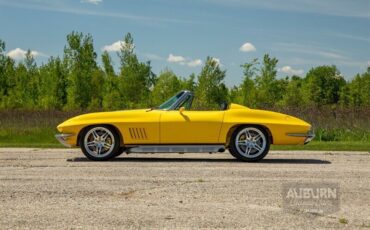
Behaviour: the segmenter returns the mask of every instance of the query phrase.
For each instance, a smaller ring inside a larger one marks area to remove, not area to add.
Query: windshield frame
[[[175,110],[179,109],[179,106],[183,105],[185,101],[190,100],[192,101],[194,96],[193,96],[192,92],[191,92],[187,90],[183,90],[178,93],[170,98],[160,105],[161,106],[156,107],[156,109],[161,110]],[[171,102],[172,100],[173,102],[174,103],[167,105],[167,104]],[[191,107],[191,102],[190,105]],[[190,99],[189,97],[190,95]]]

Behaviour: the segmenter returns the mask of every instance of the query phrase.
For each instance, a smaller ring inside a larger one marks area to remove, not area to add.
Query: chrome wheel
[[[113,133],[108,129],[104,127],[95,127],[91,129],[85,134],[84,141],[84,147],[87,153],[92,156],[98,158],[103,158],[111,154],[115,146],[115,139]]]
[[[267,145],[266,137],[265,135],[261,130],[254,127],[246,127],[238,132],[235,139],[235,147],[239,154],[247,158],[256,158],[260,156],[260,155],[264,153]]]

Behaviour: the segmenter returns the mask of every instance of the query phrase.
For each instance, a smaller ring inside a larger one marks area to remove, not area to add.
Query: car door
[[[173,110],[169,111],[163,111],[161,115],[160,122],[160,140],[161,144],[207,144],[218,143],[219,135],[224,115],[224,111],[184,111]]]
[[[160,118],[162,111],[158,110],[130,110],[128,111],[123,111],[119,113],[120,116],[119,121],[113,121],[112,124],[116,125],[121,132],[123,136],[123,140],[125,144],[160,144],[159,125]]]

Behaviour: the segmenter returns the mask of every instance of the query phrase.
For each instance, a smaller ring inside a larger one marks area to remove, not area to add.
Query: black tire
[[[94,126],[91,126],[83,130],[80,136],[80,141],[79,145],[83,153],[88,159],[96,161],[104,161],[109,160],[117,156],[119,152],[120,148],[120,139],[118,134],[112,127],[104,125],[98,125]],[[103,141],[103,137],[106,132],[108,136]],[[98,136],[94,135],[94,130],[96,135]],[[100,148],[100,151],[97,150]],[[108,144],[110,147],[108,148]]]
[[[266,130],[258,126],[248,125],[250,126],[242,126],[236,129],[233,133],[231,137],[229,146],[229,150],[230,154],[239,160],[249,162],[256,162],[261,160],[268,154],[270,147],[270,140]],[[237,138],[239,138],[240,144],[237,145]],[[246,130],[248,130],[249,136],[247,135]],[[260,136],[260,137],[256,142],[257,137]],[[242,138],[244,134],[244,139]]]
[[[115,157],[117,157],[124,153],[124,152],[128,149],[124,147],[120,147],[117,152]]]

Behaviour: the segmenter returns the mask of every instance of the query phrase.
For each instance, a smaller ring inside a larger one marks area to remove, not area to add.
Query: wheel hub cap
[[[256,128],[252,127],[249,127],[242,130],[237,134],[236,139],[236,148],[239,153],[244,156],[248,158],[253,158],[257,157],[263,153],[266,147],[266,138],[263,132],[260,130]]]
[[[104,157],[111,153],[113,151],[114,145],[114,137],[111,131],[108,129],[104,127],[95,127],[88,131],[85,136],[84,142],[84,146],[87,152],[91,155],[95,157]]]

